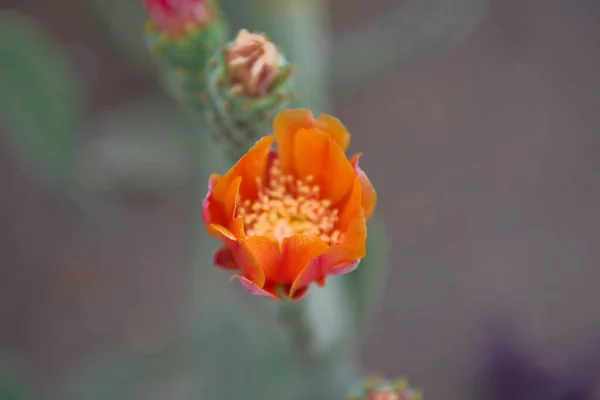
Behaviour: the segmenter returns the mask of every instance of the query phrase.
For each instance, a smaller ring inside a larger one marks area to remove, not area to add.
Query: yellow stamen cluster
[[[237,216],[244,218],[246,234],[250,236],[267,236],[280,241],[295,234],[314,234],[330,245],[339,243],[341,236],[341,232],[335,228],[339,218],[339,210],[333,208],[330,200],[321,198],[320,187],[314,183],[314,177],[308,176],[304,179],[297,179],[293,176],[284,174],[281,169],[279,160],[275,160],[269,171],[269,178],[265,185],[262,178],[258,177],[257,182],[259,190],[257,199],[253,201],[246,199],[238,206]]]

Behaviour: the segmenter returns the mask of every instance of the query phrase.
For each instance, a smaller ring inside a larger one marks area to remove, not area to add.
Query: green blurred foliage
[[[120,48],[123,52],[123,56],[128,58],[132,62],[139,68],[149,70],[153,68],[149,55],[145,46],[141,33],[146,20],[146,15],[143,7],[142,0],[133,0],[129,1],[117,0],[88,0],[87,3],[90,9],[90,13],[103,21],[114,40],[114,44]]]
[[[32,400],[33,398],[30,392],[27,388],[23,381],[21,381],[18,377],[11,373],[8,373],[4,371],[0,371],[0,399],[5,400]]]
[[[78,180],[83,187],[98,194],[110,193],[120,190],[133,190],[149,194],[191,185],[195,178],[192,169],[194,161],[203,163],[202,173],[206,173],[214,163],[212,153],[208,151],[206,143],[190,143],[191,132],[203,138],[204,127],[187,118],[184,112],[161,93],[157,92],[110,108],[99,114],[89,121],[90,138],[83,147],[78,162]]]
[[[301,375],[297,365],[292,359],[283,337],[275,325],[248,304],[241,304],[232,293],[232,289],[242,290],[237,285],[227,282],[223,271],[211,270],[198,271],[193,301],[179,330],[158,353],[147,354],[134,350],[141,347],[134,344],[114,350],[112,354],[91,362],[90,366],[68,380],[68,388],[59,398],[66,400],[98,400],[103,399],[152,400],[233,399],[238,398],[262,400],[293,399],[300,400],[304,389]]]
[[[390,265],[389,254],[389,245],[384,221],[381,216],[374,214],[368,222],[367,253],[366,257],[362,260],[358,268],[350,274],[340,277],[344,284],[348,303],[350,301],[355,325],[355,329],[361,332],[366,328],[369,322],[369,318],[375,309],[382,296],[388,271]]]
[[[8,127],[9,141],[23,158],[34,167],[36,172],[56,183],[62,184],[70,182],[77,138],[78,121],[77,92],[70,68],[58,45],[32,20],[24,16],[6,12],[0,14],[0,121]]]

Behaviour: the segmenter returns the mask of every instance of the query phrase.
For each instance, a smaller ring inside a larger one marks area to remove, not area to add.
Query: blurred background
[[[491,335],[512,329],[538,369],[561,376],[600,347],[600,245],[600,156],[600,1],[505,0],[331,0],[324,3],[326,27],[330,70],[323,92],[333,100],[331,109],[354,134],[350,152],[363,151],[362,165],[379,192],[378,215],[385,220],[390,264],[380,298],[360,338],[360,356],[366,372],[381,372],[389,376],[405,375],[425,391],[427,399],[476,399],[491,379],[486,360]],[[260,318],[243,313],[248,322],[234,322],[245,293],[209,264],[214,243],[193,228],[198,224],[197,174],[221,168],[223,162],[205,146],[192,155],[185,135],[197,127],[162,90],[140,34],[145,15],[139,0],[0,0],[0,132],[0,368],[9,398],[42,398],[85,399],[235,398],[213,382],[232,388],[247,381],[250,368],[223,361],[214,340],[224,340],[229,351],[273,369],[276,361],[264,355]],[[268,0],[229,0],[222,5],[235,28],[245,26],[244,6],[261,12]],[[182,331],[181,320],[190,313],[196,316],[192,328]],[[287,391],[303,384],[281,377]],[[204,268],[192,268],[195,255],[204,260]],[[259,338],[241,346],[249,330]],[[187,303],[193,285],[194,302]]]

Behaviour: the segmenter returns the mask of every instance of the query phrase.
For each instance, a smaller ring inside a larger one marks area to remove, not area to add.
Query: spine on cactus
[[[408,382],[404,377],[392,382],[379,377],[372,377],[365,380],[351,390],[346,399],[347,400],[423,400],[422,392],[409,387]]]
[[[196,98],[203,91],[206,79],[205,72],[205,67],[209,59],[217,48],[227,42],[229,33],[228,25],[215,0],[143,0],[149,17],[144,33],[145,41],[154,62],[160,71],[163,82],[169,92],[185,105],[197,105]]]
[[[242,29],[233,41],[216,51],[206,66],[207,81],[205,91],[198,99],[204,105],[205,115],[214,128],[214,136],[225,149],[229,157],[235,161],[261,136],[269,133],[273,117],[295,99],[293,78],[293,67],[274,44],[263,34],[251,33]]]

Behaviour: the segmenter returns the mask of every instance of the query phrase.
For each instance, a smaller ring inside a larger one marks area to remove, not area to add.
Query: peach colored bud
[[[249,97],[264,97],[269,91],[277,74],[279,56],[279,52],[276,46],[263,34],[250,33],[246,30],[241,30],[231,46],[226,60],[229,77],[232,87],[231,92],[237,94],[243,94]]]

